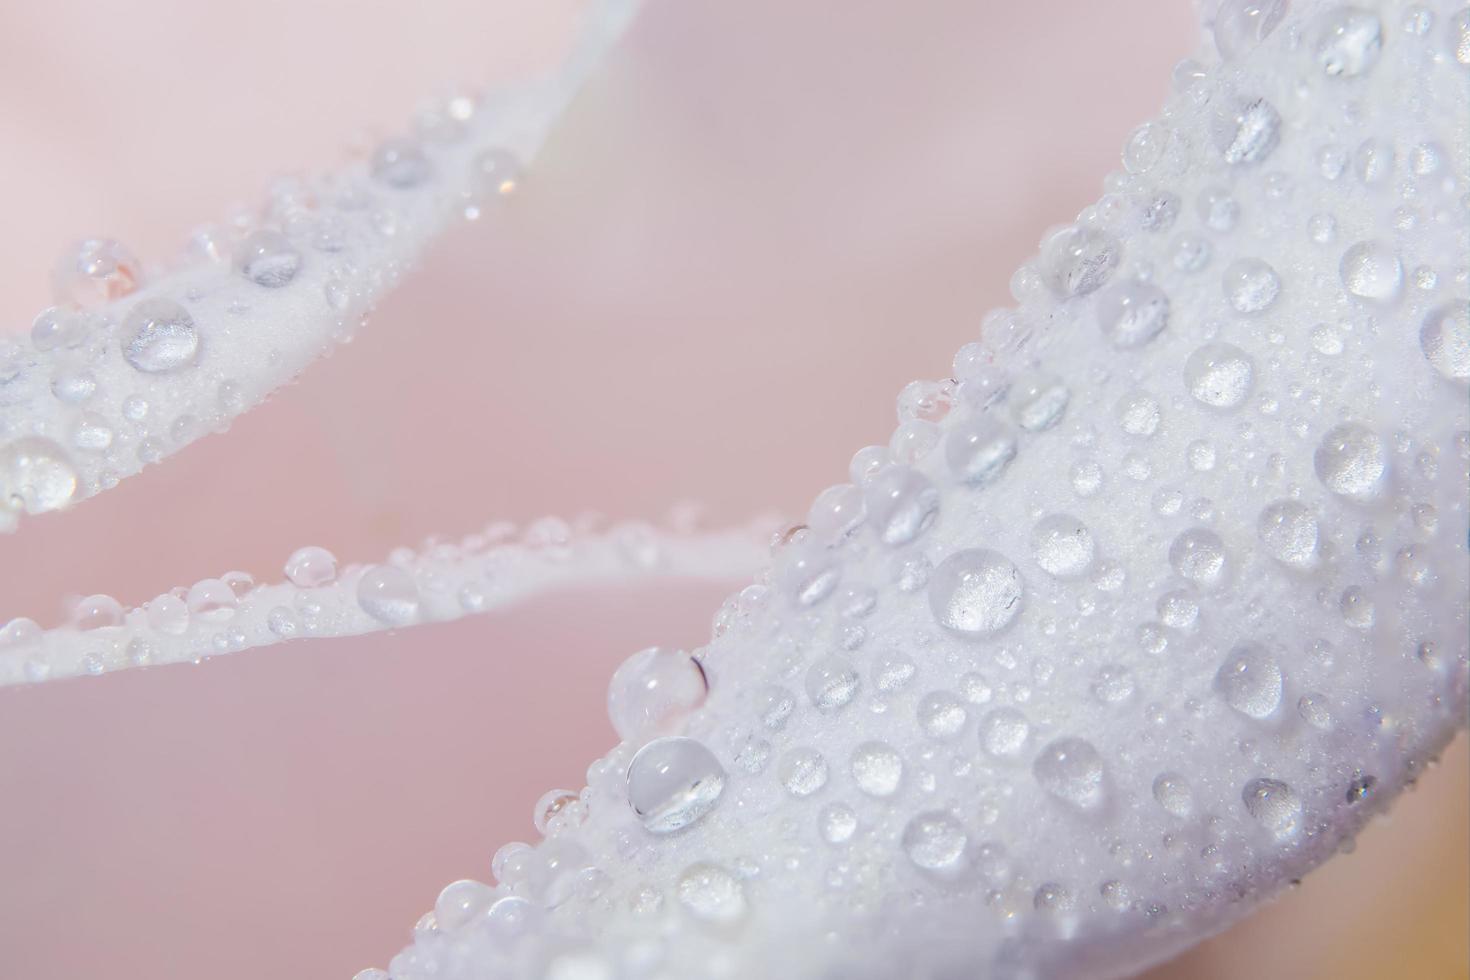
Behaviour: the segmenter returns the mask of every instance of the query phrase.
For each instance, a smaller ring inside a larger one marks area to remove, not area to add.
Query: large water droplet
[[[608,712],[614,728],[622,739],[631,740],[662,730],[702,704],[707,692],[706,677],[698,662],[682,650],[654,647],[637,652],[624,661],[615,672],[610,683],[607,699]]]
[[[910,543],[931,526],[939,510],[939,491],[925,476],[906,466],[890,466],[866,484],[864,496],[869,519],[881,540],[892,547]]]
[[[1291,567],[1305,570],[1316,566],[1319,535],[1317,519],[1311,509],[1294,500],[1279,500],[1263,509],[1258,520],[1258,533],[1267,553],[1276,560]]]
[[[27,513],[36,514],[62,509],[71,502],[77,490],[77,473],[65,451],[51,440],[38,437],[24,437],[8,444],[0,452],[0,510],[23,510]]]
[[[1268,778],[1256,778],[1246,784],[1242,792],[1242,800],[1249,814],[1270,831],[1278,840],[1293,836],[1299,828],[1302,814],[1302,804],[1292,788],[1285,782]]]
[[[680,830],[700,820],[715,807],[724,789],[725,770],[709,749],[695,739],[679,736],[657,738],[643,746],[634,756],[628,768],[627,785],[629,803],[645,828],[654,833],[665,834]]]
[[[388,565],[368,567],[362,574],[358,582],[356,592],[359,605],[368,615],[388,625],[405,625],[414,621],[418,617],[419,603],[418,590],[411,575],[403,569]]]
[[[1083,296],[1096,290],[1108,281],[1120,260],[1123,248],[1121,242],[1108,233],[1092,228],[1069,228],[1058,233],[1047,242],[1043,250],[1053,289],[1064,298]]]
[[[132,367],[144,373],[157,374],[174,372],[195,363],[200,353],[200,339],[192,317],[183,306],[167,298],[157,297],[136,303],[124,319],[121,327],[123,356]]]
[[[1325,434],[1314,455],[1315,472],[1324,485],[1335,494],[1357,500],[1366,500],[1377,496],[1381,489],[1383,478],[1387,468],[1387,456],[1382,440],[1369,428],[1357,422],[1345,422],[1334,427]]]
[[[960,869],[968,841],[967,835],[962,825],[948,813],[941,811],[927,811],[919,814],[910,819],[903,830],[901,844],[910,861],[919,869],[943,876],[952,875]]]
[[[940,563],[931,577],[928,589],[929,604],[937,622],[948,630],[969,638],[983,638],[997,634],[1009,626],[1019,615],[1023,607],[1024,582],[1017,568],[1003,555],[987,549],[971,549],[957,552]]]
[[[1470,301],[1456,300],[1433,310],[1426,316],[1419,335],[1421,349],[1429,364],[1444,377],[1459,380],[1470,378]]]
[[[1283,690],[1283,678],[1280,666],[1259,647],[1254,645],[1244,645],[1233,650],[1218,670],[1214,680],[1214,689],[1231,708],[1252,718],[1263,719],[1274,713],[1280,704]]]
[[[1403,282],[1403,270],[1400,258],[1394,250],[1378,242],[1365,241],[1354,244],[1343,254],[1339,266],[1339,273],[1344,289],[1354,298],[1381,305],[1388,305],[1396,301],[1401,294]]]
[[[1055,514],[1042,519],[1033,529],[1032,544],[1037,562],[1048,574],[1060,579],[1076,578],[1086,574],[1094,562],[1096,547],[1091,533],[1080,520],[1068,514]]]
[[[1251,358],[1239,348],[1229,344],[1213,343],[1200,347],[1189,356],[1184,367],[1184,378],[1187,389],[1198,403],[1219,411],[1231,411],[1242,405],[1250,395],[1254,380],[1254,366]]]
[[[1091,810],[1101,806],[1105,796],[1104,769],[1101,757],[1091,743],[1080,738],[1066,737],[1052,742],[1043,749],[1033,764],[1033,773],[1040,786],[1055,798],[1082,810]]]

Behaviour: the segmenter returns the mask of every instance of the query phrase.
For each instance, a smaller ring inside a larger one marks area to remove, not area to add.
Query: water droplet
[[[707,692],[706,677],[698,662],[684,651],[655,647],[634,653],[617,668],[610,683],[607,699],[608,714],[618,735],[625,740],[633,740],[662,730],[702,704]]]
[[[1215,143],[1226,162],[1232,165],[1256,164],[1268,157],[1276,147],[1280,137],[1281,117],[1272,105],[1264,99],[1239,99],[1216,114],[1212,124],[1212,132]]]
[[[1050,270],[1050,281],[1053,288],[1063,298],[1079,297],[1093,292],[1107,282],[1121,259],[1123,245],[1110,234],[1093,228],[1069,228],[1054,235],[1044,246],[1045,263]]]
[[[1335,721],[1328,699],[1323,695],[1312,691],[1302,695],[1297,706],[1299,714],[1306,723],[1319,730],[1326,731],[1331,729]]]
[[[881,798],[892,796],[898,790],[903,774],[903,760],[892,747],[884,743],[875,741],[862,743],[855,749],[850,762],[851,775],[862,792],[870,796]]]
[[[408,572],[395,566],[380,565],[370,567],[363,572],[358,582],[356,592],[359,605],[368,615],[388,625],[405,625],[417,619],[419,608],[419,594],[412,577]]]
[[[0,512],[7,510],[23,510],[31,515],[63,509],[72,501],[77,489],[77,473],[65,451],[51,440],[38,437],[24,437],[8,444],[0,452]]]
[[[472,179],[480,196],[499,195],[504,196],[513,193],[518,187],[522,168],[518,159],[510,151],[493,146],[476,155],[472,164]]]
[[[420,144],[415,139],[395,138],[384,141],[373,154],[370,164],[370,172],[375,179],[396,189],[405,189],[417,186],[428,180],[432,173],[432,167]]]
[[[800,798],[810,796],[824,787],[828,780],[829,774],[828,766],[824,758],[816,749],[801,747],[788,752],[783,758],[779,767],[779,776],[783,785],[791,795]]]
[[[879,654],[874,661],[873,675],[875,687],[885,694],[893,693],[908,684],[914,677],[917,669],[913,660],[906,655],[897,651],[888,650]]]
[[[1470,378],[1470,301],[1456,300],[1431,311],[1425,318],[1419,337],[1423,354],[1432,367],[1446,378],[1460,380]]]
[[[1299,502],[1291,500],[1279,500],[1263,509],[1258,520],[1258,533],[1267,553],[1276,560],[1291,567],[1305,570],[1316,566],[1319,535],[1318,522],[1312,510]]]
[[[169,299],[158,297],[136,303],[122,322],[122,352],[125,359],[135,370],[151,374],[171,373],[194,364],[198,358],[201,346],[200,337],[191,316],[183,306]]]
[[[294,551],[286,562],[284,572],[287,578],[295,585],[301,588],[314,588],[330,584],[336,579],[337,568],[335,555],[323,548],[314,546],[307,546]]]
[[[1231,708],[1251,718],[1265,719],[1276,711],[1281,701],[1283,690],[1283,677],[1279,665],[1258,646],[1248,644],[1235,648],[1217,671],[1213,684],[1216,692]]]
[[[850,703],[860,687],[860,679],[856,670],[848,662],[836,657],[826,657],[812,664],[806,673],[805,684],[806,691],[813,705],[820,711],[827,713],[836,712]]]
[[[1023,429],[1033,432],[1043,431],[1056,425],[1063,416],[1070,398],[1070,393],[1066,386],[1053,376],[1037,372],[1030,372],[1019,377],[1012,385],[1008,396],[1011,419]]]
[[[435,901],[434,915],[436,923],[440,930],[452,932],[464,928],[484,915],[495,897],[492,889],[483,883],[471,880],[458,880],[444,887]]]
[[[1250,395],[1254,379],[1254,367],[1252,359],[1241,349],[1230,344],[1214,343],[1204,345],[1193,352],[1186,361],[1184,368],[1184,378],[1187,389],[1197,402],[1209,408],[1221,411],[1231,411],[1242,405]]]
[[[1126,666],[1119,664],[1110,664],[1100,668],[1092,685],[1092,691],[1099,701],[1109,704],[1115,704],[1126,700],[1133,695],[1135,687],[1133,674]]]
[[[123,620],[123,609],[116,599],[104,594],[94,594],[78,600],[72,607],[70,614],[70,622],[78,631],[88,631],[119,626]]]
[[[1170,564],[1180,576],[1199,588],[1210,589],[1218,586],[1226,579],[1228,568],[1227,555],[1222,541],[1218,535],[1206,528],[1195,527],[1180,533],[1172,543],[1169,552]]]
[[[709,863],[701,862],[690,866],[679,877],[674,890],[680,904],[697,919],[718,925],[729,926],[739,921],[746,915],[747,905],[742,883],[725,868]]]
[[[1158,400],[1143,390],[1134,390],[1124,395],[1115,408],[1115,414],[1123,431],[1129,435],[1144,438],[1152,437],[1157,430],[1161,420],[1161,410]]]
[[[1152,787],[1153,796],[1159,805],[1167,812],[1177,817],[1186,817],[1192,812],[1193,806],[1192,794],[1187,779],[1182,775],[1175,773],[1161,773],[1154,781]]]
[[[1287,13],[1288,0],[1223,0],[1215,12],[1211,27],[1216,46],[1222,57],[1228,60],[1237,58],[1251,51],[1275,30]]]
[[[979,721],[978,732],[981,746],[988,755],[998,758],[1012,758],[1018,755],[1024,747],[1030,735],[1030,722],[1021,711],[1012,707],[1000,707],[989,712]]]
[[[829,844],[838,845],[849,841],[856,830],[858,821],[855,811],[845,803],[833,803],[823,807],[818,816],[818,825],[823,839]]]
[[[716,805],[724,789],[725,770],[709,749],[695,739],[679,736],[656,738],[638,750],[628,767],[627,788],[629,803],[645,828],[656,834],[672,833],[691,825],[707,815]]]
[[[53,272],[52,281],[54,295],[58,304],[91,309],[130,294],[136,290],[141,280],[140,264],[128,249],[115,240],[103,238],[80,241],[59,260]]]
[[[288,285],[294,280],[302,265],[302,254],[285,235],[271,229],[263,229],[250,233],[236,248],[234,257],[236,269],[248,279],[261,286],[269,288],[280,288]]]
[[[1247,783],[1242,792],[1242,799],[1249,814],[1264,826],[1278,839],[1285,839],[1295,834],[1299,828],[1302,814],[1302,804],[1290,786],[1282,781],[1266,778],[1256,778]]]
[[[1024,582],[1017,568],[1003,555],[987,549],[971,549],[957,552],[940,563],[931,578],[928,594],[931,609],[939,625],[968,638],[984,638],[1000,633],[1018,617],[1023,607]]]
[[[1314,468],[1318,477],[1332,493],[1355,500],[1366,500],[1378,496],[1387,467],[1387,456],[1382,440],[1369,428],[1357,422],[1346,422],[1335,426],[1325,434],[1314,455]]]
[[[838,543],[852,535],[862,524],[866,518],[866,507],[862,489],[852,484],[840,484],[828,488],[818,495],[809,511],[808,524],[815,536],[824,542]]]
[[[1403,268],[1398,254],[1390,248],[1376,242],[1367,241],[1354,244],[1343,254],[1339,267],[1340,280],[1350,296],[1372,303],[1389,306],[1401,296],[1403,281]]]
[[[1069,737],[1056,740],[1046,746],[1033,763],[1033,773],[1040,786],[1055,798],[1082,810],[1093,810],[1101,805],[1105,795],[1103,761],[1092,744],[1080,738]]]
[[[1376,776],[1368,775],[1361,775],[1351,781],[1345,793],[1345,801],[1351,805],[1359,802],[1370,795],[1377,782]]]
[[[1097,302],[1097,318],[1103,332],[1114,346],[1120,349],[1137,349],[1149,343],[1165,329],[1169,321],[1170,305],[1168,295],[1152,284],[1126,280],[1100,293]]]
[[[918,814],[909,820],[902,834],[901,844],[910,861],[921,870],[944,876],[952,875],[960,869],[968,842],[968,838],[963,826],[948,813],[941,811],[929,811]]]
[[[1096,547],[1091,533],[1080,520],[1068,514],[1055,514],[1042,519],[1033,529],[1031,542],[1037,562],[1044,571],[1059,579],[1077,578],[1086,574],[1094,562]]]
[[[917,707],[917,716],[920,727],[928,737],[939,740],[951,739],[960,733],[967,721],[967,713],[963,702],[955,695],[947,691],[936,691],[923,696]]]
[[[229,620],[234,616],[238,601],[235,592],[221,579],[203,579],[193,585],[188,592],[186,601],[189,612],[196,619],[206,622],[221,622]]]
[[[1002,473],[1016,455],[1016,435],[1008,425],[989,415],[978,415],[960,422],[952,428],[945,441],[945,454],[949,467],[958,480],[975,487],[982,486],[992,482]]]
[[[1319,27],[1315,49],[1317,62],[1328,77],[1355,77],[1371,69],[1378,59],[1381,49],[1381,23],[1375,14],[1356,7],[1339,7],[1325,15]]]
[[[881,540],[887,545],[896,546],[910,543],[931,526],[939,510],[939,492],[927,478],[909,467],[895,465],[886,469],[869,481],[863,492],[869,519]]]
[[[1225,270],[1222,281],[1225,296],[1231,307],[1240,314],[1251,315],[1262,312],[1273,304],[1279,296],[1281,285],[1280,278],[1272,267],[1263,261],[1255,258],[1243,258],[1233,263]]]

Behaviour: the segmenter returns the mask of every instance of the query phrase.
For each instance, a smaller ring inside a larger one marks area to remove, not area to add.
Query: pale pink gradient
[[[273,579],[292,548],[312,542],[359,561],[433,533],[460,534],[493,519],[598,510],[616,517],[657,515],[679,500],[703,500],[714,523],[776,506],[796,516],[821,487],[843,480],[851,451],[891,432],[893,395],[908,379],[941,376],[1044,230],[1093,201],[1126,133],[1159,106],[1172,60],[1193,46],[1191,15],[1182,0],[1117,5],[1070,2],[654,3],[557,133],[520,194],[447,239],[350,345],[234,427],[65,515],[34,520],[0,546],[0,614],[58,620],[64,595],[106,591],[129,603],[231,567]],[[618,658],[650,643],[700,644],[723,589],[667,586],[548,598],[511,614],[373,638],[296,645],[190,666],[0,693],[0,977],[341,976],[388,958],[445,881],[486,875],[494,846],[531,833],[530,805],[545,788],[581,786],[584,766],[613,740],[600,700]],[[0,151],[8,230],[0,239],[0,312],[18,331],[47,300],[46,271],[67,240],[93,232],[120,236],[149,261],[168,258],[192,226],[256,195],[273,173],[333,165],[367,132],[392,133],[420,96],[459,82],[502,80],[551,62],[567,44],[577,3],[544,1],[418,5],[260,2],[233,8],[148,0],[111,15],[79,0],[7,10],[0,34],[0,110],[11,123]],[[1464,882],[1465,852],[1433,849],[1464,823],[1465,784],[1435,773],[1398,818],[1424,829],[1409,841],[1378,836],[1322,877],[1404,872]],[[1354,922],[1371,913],[1349,886],[1308,886],[1259,922],[1298,939],[1256,975],[1345,975],[1329,938],[1309,931],[1327,901]],[[1183,962],[1197,977],[1251,951],[1228,938]]]

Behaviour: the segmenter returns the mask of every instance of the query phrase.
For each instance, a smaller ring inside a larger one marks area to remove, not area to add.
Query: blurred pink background
[[[22,613],[55,622],[65,595],[107,591],[128,604],[233,567],[273,580],[294,547],[320,543],[345,560],[372,560],[396,545],[549,513],[657,516],[682,499],[703,501],[714,524],[772,507],[798,515],[821,487],[844,479],[850,453],[892,430],[892,397],[908,379],[941,376],[1044,230],[1094,200],[1127,132],[1159,107],[1172,61],[1193,48],[1193,20],[1185,0],[1109,4],[962,0],[686,4],[653,2],[505,208],[451,235],[350,345],[234,427],[64,516],[33,520],[0,546],[0,620]],[[0,977],[341,976],[388,959],[446,881],[486,876],[494,847],[532,834],[530,805],[551,786],[580,787],[586,763],[612,743],[601,692],[620,657],[653,642],[699,645],[724,589],[683,585],[550,597],[510,614],[381,637],[288,646],[203,664],[0,693]],[[494,82],[552,62],[567,45],[578,5],[564,0],[396,5],[258,0],[246,10],[155,0],[109,12],[79,0],[0,11],[0,172],[8,227],[0,242],[0,322],[19,332],[47,301],[49,266],[72,238],[114,234],[147,261],[168,259],[194,226],[255,198],[275,173],[328,167],[402,124],[419,98],[458,82]],[[1466,756],[1462,737],[1442,767],[1344,857],[1273,908],[1166,969],[1176,977],[1466,975]]]

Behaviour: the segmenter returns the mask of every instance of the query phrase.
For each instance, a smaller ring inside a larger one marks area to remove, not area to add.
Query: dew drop
[[[1390,305],[1401,296],[1403,282],[1403,268],[1398,254],[1390,248],[1377,242],[1366,241],[1354,244],[1343,254],[1339,266],[1340,279],[1347,293],[1355,298],[1379,305]]]
[[[856,830],[858,821],[855,811],[845,803],[833,803],[823,807],[818,816],[818,825],[822,837],[828,844],[839,845],[849,841]]]
[[[1000,759],[1013,758],[1022,751],[1030,735],[1030,722],[1021,711],[1012,707],[1001,707],[988,712],[981,720],[978,727],[978,734],[981,746],[988,755]]]
[[[697,919],[717,925],[728,926],[738,922],[746,915],[747,903],[742,884],[734,875],[721,866],[705,862],[690,865],[679,877],[675,887],[675,893],[680,904]]]
[[[860,744],[854,751],[850,763],[850,772],[859,789],[870,797],[884,798],[891,796],[897,791],[902,780],[903,764],[901,756],[890,745],[874,741]]]
[[[1470,301],[1457,300],[1432,310],[1426,317],[1419,333],[1421,350],[1428,363],[1445,378],[1463,380],[1470,377]]]
[[[1167,812],[1176,817],[1186,817],[1192,812],[1193,806],[1192,794],[1187,779],[1182,775],[1175,773],[1161,773],[1152,783],[1152,793],[1157,803]]]
[[[195,619],[205,622],[222,622],[231,619],[234,615],[238,602],[235,592],[221,579],[203,579],[193,585],[188,592],[186,601],[189,612]]]
[[[1204,345],[1193,352],[1186,361],[1184,368],[1184,378],[1187,389],[1197,402],[1209,408],[1220,411],[1231,411],[1241,406],[1250,395],[1254,380],[1254,367],[1252,359],[1241,349],[1229,344],[1213,343]]]
[[[1230,61],[1251,51],[1275,30],[1285,16],[1288,8],[1288,0],[1223,0],[1215,12],[1211,27],[1216,46],[1223,58]]]
[[[1155,285],[1134,281],[1127,281],[1116,284],[1098,295],[1097,318],[1102,331],[1117,349],[1137,349],[1149,343],[1165,329],[1169,321],[1170,303],[1167,294]]]
[[[420,144],[415,139],[395,138],[384,141],[374,152],[370,164],[371,175],[377,180],[395,189],[408,189],[422,184],[431,176],[432,167]]]
[[[239,243],[235,251],[234,260],[237,271],[256,284],[268,288],[279,288],[287,286],[294,280],[302,265],[303,259],[301,253],[291,241],[280,232],[268,229],[254,231]]]
[[[1277,300],[1281,287],[1281,281],[1275,270],[1261,259],[1245,258],[1233,263],[1225,270],[1222,281],[1225,296],[1233,310],[1245,316],[1259,313],[1270,307]]]
[[[76,471],[65,451],[53,441],[39,437],[23,437],[8,444],[0,452],[0,510],[22,510],[32,515],[62,509],[72,501],[76,493],[78,482]]]
[[[1201,589],[1211,589],[1220,585],[1227,577],[1228,567],[1227,556],[1223,542],[1216,533],[1206,528],[1195,527],[1180,533],[1172,543],[1169,552],[1170,564],[1180,576]]]
[[[1007,424],[989,415],[977,415],[953,426],[945,441],[945,454],[949,467],[957,479],[973,487],[983,486],[992,482],[1002,473],[1016,455],[1016,434]]]
[[[1033,773],[1040,786],[1053,797],[1080,810],[1094,810],[1102,804],[1104,797],[1104,767],[1101,757],[1091,743],[1080,738],[1068,737],[1051,742],[1043,749],[1033,764]]]
[[[909,820],[902,833],[901,845],[912,864],[920,870],[944,876],[952,875],[960,869],[968,841],[964,828],[948,813],[941,811],[929,811],[918,814]]]
[[[381,622],[393,626],[405,625],[412,622],[417,618],[419,610],[419,594],[412,577],[408,572],[395,566],[379,565],[365,569],[358,582],[356,592],[358,604],[367,614]]]
[[[436,923],[441,930],[452,932],[468,926],[486,912],[494,898],[494,891],[483,883],[471,880],[460,880],[451,883],[442,889],[435,902],[434,915]]]
[[[128,249],[114,239],[98,238],[81,241],[61,257],[53,271],[52,282],[54,295],[59,304],[91,309],[130,294],[136,290],[141,279],[140,263]]]
[[[1096,549],[1092,534],[1080,520],[1068,514],[1055,514],[1042,519],[1033,529],[1031,542],[1037,562],[1044,571],[1058,579],[1070,579],[1084,576],[1093,565]]]
[[[725,770],[709,749],[695,739],[679,736],[668,736],[655,739],[639,749],[629,765],[627,780],[628,801],[646,829],[657,834],[671,833],[692,825],[710,812],[718,802],[725,785]]]
[[[1126,434],[1141,438],[1149,438],[1156,432],[1161,420],[1161,410],[1158,400],[1146,392],[1139,390],[1135,390],[1123,395],[1115,409],[1115,414],[1122,429]]]
[[[1094,292],[1108,281],[1120,260],[1123,248],[1120,241],[1108,233],[1092,228],[1069,228],[1058,233],[1047,242],[1044,248],[1045,262],[1050,271],[1050,281],[1053,289],[1064,298],[1078,297]]]
[[[889,546],[905,545],[913,541],[933,524],[939,510],[939,491],[925,476],[908,467],[895,465],[884,470],[867,483],[864,494],[869,519],[881,540]]]
[[[805,678],[805,688],[811,702],[820,711],[826,713],[836,712],[850,703],[860,687],[860,677],[852,665],[838,657],[826,657],[810,665]]]
[[[1012,384],[1009,394],[1010,415],[1013,421],[1023,429],[1033,432],[1043,431],[1056,425],[1063,416],[1070,398],[1070,391],[1060,380],[1050,375],[1032,371],[1020,377]]]
[[[1387,456],[1382,440],[1369,428],[1357,422],[1345,422],[1334,427],[1325,434],[1314,455],[1314,468],[1319,479],[1333,493],[1353,500],[1369,500],[1379,494],[1387,467]]]
[[[967,713],[963,702],[955,695],[947,691],[935,691],[924,696],[918,704],[916,711],[920,727],[929,738],[944,740],[955,737],[960,733],[967,721]]]
[[[335,581],[337,572],[336,558],[329,550],[315,546],[308,546],[296,550],[286,561],[284,572],[289,581],[301,588],[315,588],[327,585]]]
[[[829,769],[825,759],[817,750],[807,747],[801,747],[788,752],[783,758],[779,767],[779,777],[783,785],[792,796],[800,798],[810,796],[823,788],[828,781]]]
[[[1302,804],[1292,788],[1285,782],[1268,778],[1256,778],[1246,784],[1242,792],[1242,799],[1249,814],[1264,826],[1278,839],[1290,838],[1298,831],[1302,814]]]
[[[198,360],[201,344],[199,334],[188,311],[178,303],[162,297],[143,300],[134,305],[122,323],[122,352],[125,359],[135,370],[150,374],[172,373],[193,364]]]
[[[968,638],[985,638],[999,633],[1012,624],[1022,610],[1024,597],[1024,582],[1017,568],[1000,553],[985,549],[970,549],[957,552],[944,560],[935,570],[928,587],[929,604],[938,623],[946,629]]]
[[[1282,122],[1279,114],[1271,104],[1264,99],[1239,100],[1217,114],[1213,121],[1212,132],[1216,145],[1226,162],[1232,165],[1256,164],[1268,157],[1278,144]]]
[[[1279,665],[1258,646],[1248,644],[1235,648],[1217,671],[1213,684],[1215,691],[1231,708],[1251,718],[1265,719],[1276,711],[1281,701],[1283,689],[1283,677]]]
[[[625,740],[634,740],[662,730],[702,704],[707,692],[706,677],[698,662],[682,650],[654,647],[634,653],[617,668],[610,683],[607,699],[608,714],[618,735]]]
[[[1368,11],[1353,7],[1340,7],[1328,13],[1321,23],[1315,48],[1317,62],[1328,77],[1356,77],[1371,69],[1378,59],[1381,49],[1382,28],[1378,16]]]
[[[1312,510],[1299,502],[1291,500],[1279,500],[1263,509],[1258,520],[1258,533],[1267,553],[1275,560],[1290,567],[1302,570],[1310,569],[1316,566],[1319,535],[1318,522]]]

